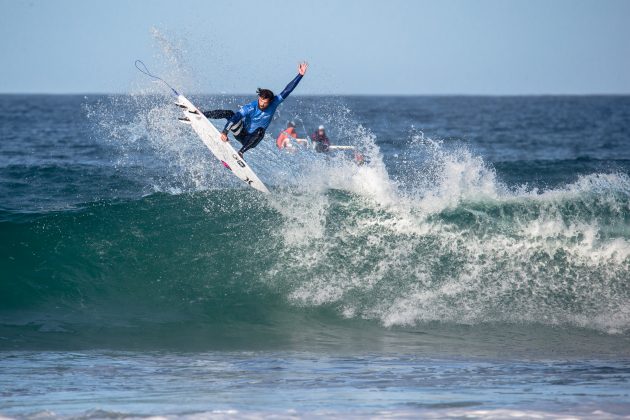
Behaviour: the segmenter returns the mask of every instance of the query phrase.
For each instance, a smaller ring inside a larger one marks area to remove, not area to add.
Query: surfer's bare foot
[[[227,133],[222,132],[221,135],[221,140],[225,142],[229,141],[228,140],[228,136]]]

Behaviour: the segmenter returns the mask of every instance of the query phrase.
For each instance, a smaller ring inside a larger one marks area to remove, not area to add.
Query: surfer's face
[[[258,97],[258,106],[260,110],[264,110],[268,107],[271,100],[269,99],[263,99],[262,97]]]

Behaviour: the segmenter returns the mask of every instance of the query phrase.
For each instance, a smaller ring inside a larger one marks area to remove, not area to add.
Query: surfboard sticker
[[[262,192],[269,193],[268,189],[244,160],[240,158],[232,146],[227,142],[223,142],[220,137],[220,132],[187,98],[180,94],[177,99],[177,105],[182,109],[185,119],[191,122],[184,121],[190,125],[208,148],[219,161],[235,175],[253,188]]]

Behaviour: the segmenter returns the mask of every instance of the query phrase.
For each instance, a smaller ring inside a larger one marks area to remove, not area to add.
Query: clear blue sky
[[[0,0],[0,93],[74,93],[129,92],[141,77],[133,67],[134,58],[143,58],[150,67],[167,74],[186,89],[208,93],[251,93],[258,85],[280,90],[292,76],[296,61],[306,58],[311,64],[307,80],[296,93],[339,94],[539,94],[630,93],[630,0],[442,0],[438,1],[366,0],[167,1],[77,0]],[[160,43],[159,37],[176,48],[173,55]],[[174,56],[184,63],[175,67]],[[151,28],[157,28],[159,36],[152,35]]]

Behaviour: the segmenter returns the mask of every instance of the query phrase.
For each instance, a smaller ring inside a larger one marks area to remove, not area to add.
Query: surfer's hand
[[[300,75],[304,76],[306,72],[308,67],[308,63],[307,62],[303,62],[298,64],[298,71]]]
[[[221,140],[225,142],[229,141],[228,140],[228,136],[227,133],[221,132]]]

